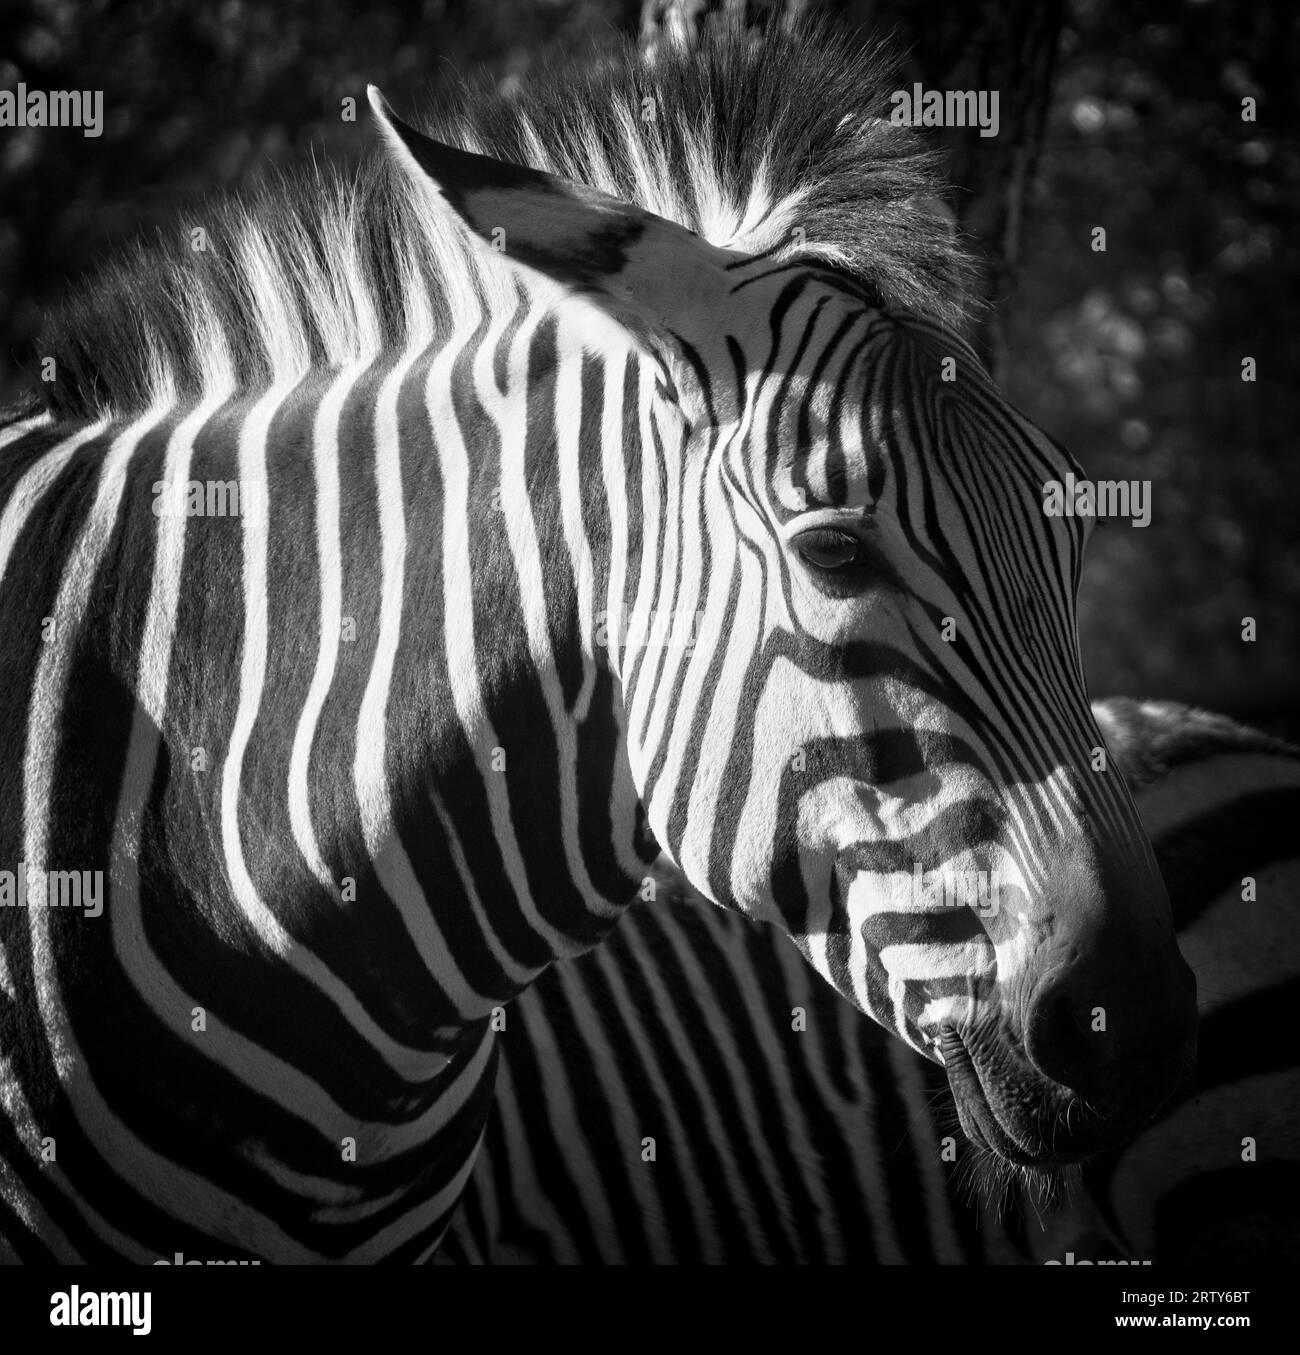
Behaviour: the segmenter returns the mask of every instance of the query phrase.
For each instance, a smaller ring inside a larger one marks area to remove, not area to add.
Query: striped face
[[[912,1045],[945,1058],[968,1133],[1016,1161],[1082,1155],[1153,1107],[1180,1074],[1193,1021],[1191,990],[1171,939],[1165,895],[1121,778],[1104,767],[1079,668],[1073,604],[1084,542],[1079,520],[1044,517],[1041,486],[1074,468],[1069,458],[997,396],[962,343],[929,324],[890,316],[824,275],[788,267],[752,283],[727,349],[746,354],[734,387],[712,366],[710,415],[664,449],[664,528],[651,609],[669,619],[661,636],[635,624],[622,664],[632,764],[654,833],[690,880],[717,902],[783,927],[830,984]]]
[[[720,905],[781,926],[836,990],[908,1043],[945,1063],[967,1134],[1006,1159],[1027,1164],[1074,1160],[1128,1130],[1170,1092],[1192,1050],[1195,1004],[1192,980],[1174,945],[1167,900],[1123,780],[1106,766],[1080,674],[1073,608],[1084,542],[1079,519],[1044,516],[1043,485],[1075,468],[1067,455],[999,398],[966,345],[930,322],[892,313],[853,282],[817,265],[740,257],[640,210],[541,175],[446,149],[390,122],[385,127],[411,168],[480,236],[502,235],[515,264],[587,296],[595,308],[568,301],[565,323],[581,328],[584,310],[614,316],[641,371],[636,428],[625,411],[605,493],[612,527],[608,558],[601,561],[608,661],[621,689],[630,770],[655,838],[699,890]]]

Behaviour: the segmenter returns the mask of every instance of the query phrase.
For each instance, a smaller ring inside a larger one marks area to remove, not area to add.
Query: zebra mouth
[[[1016,1166],[1047,1168],[1075,1164],[1088,1154],[1063,1154],[1051,1149],[1039,1132],[1027,1133],[1028,1126],[1017,1126],[1016,1121],[1023,1118],[1023,1096],[1019,1097],[1022,1113],[1018,1115],[1006,1106],[1000,1116],[996,1104],[1001,1099],[991,1095],[972,1051],[955,1027],[947,1025],[941,1028],[939,1045],[949,1086],[952,1092],[962,1130],[975,1145]],[[1043,1088],[1045,1103],[1052,1099],[1049,1089]]]

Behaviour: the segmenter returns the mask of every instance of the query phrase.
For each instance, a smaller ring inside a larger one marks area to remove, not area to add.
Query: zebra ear
[[[466,152],[429,138],[398,120],[378,89],[368,86],[368,97],[385,139],[398,161],[478,237],[515,263],[584,294],[621,319],[636,318],[695,341],[718,329],[718,317],[731,291],[726,266],[741,257],[715,247],[687,228],[600,192],[541,171]]]

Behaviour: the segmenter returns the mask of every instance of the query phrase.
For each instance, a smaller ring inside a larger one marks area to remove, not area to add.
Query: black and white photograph
[[[281,1267],[313,1267],[295,1307],[331,1292],[319,1267],[437,1266],[424,1281],[383,1280],[422,1312],[455,1296],[446,1266],[897,1266],[868,1309],[915,1315],[943,1286],[1087,1312],[1092,1329],[1260,1327],[1267,1280],[1300,1260],[1300,8],[1280,0],[7,0],[0,43],[0,1261],[40,1340],[73,1326],[184,1338]]]

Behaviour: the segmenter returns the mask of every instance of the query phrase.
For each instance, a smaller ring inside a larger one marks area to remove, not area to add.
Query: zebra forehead
[[[960,325],[972,275],[970,259],[927,205],[941,190],[934,159],[912,132],[888,122],[894,55],[886,48],[862,49],[817,23],[772,31],[759,38],[722,27],[691,51],[668,45],[650,62],[631,46],[600,62],[571,62],[531,74],[522,94],[507,100],[491,85],[465,83],[445,92],[422,120],[428,132],[448,144],[562,176],[656,213],[737,252],[833,266],[893,306],[947,325]],[[383,156],[371,156],[358,172],[316,167],[287,173],[257,193],[191,210],[169,237],[122,257],[52,318],[37,350],[57,360],[61,379],[43,387],[53,413],[67,417],[130,413],[172,398],[205,395],[232,382],[240,389],[259,389],[322,368],[337,368],[425,345],[502,290],[458,230],[414,198]],[[213,372],[212,352],[229,356]],[[226,340],[213,348],[214,327]]]

